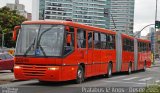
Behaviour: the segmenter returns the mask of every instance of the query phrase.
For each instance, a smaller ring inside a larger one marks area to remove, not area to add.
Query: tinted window
[[[68,54],[69,52],[73,51],[74,47],[74,28],[72,27],[70,27],[70,32],[66,32],[66,37],[65,35],[66,39],[64,45],[64,55]],[[67,42],[67,35],[71,35],[71,42]]]
[[[82,29],[78,29],[77,33],[78,35],[78,48],[86,48],[86,32]]]
[[[92,32],[89,32],[88,35],[88,48],[92,48],[93,39],[92,38]]]
[[[138,42],[138,51],[141,52],[146,52],[147,50],[147,45],[148,47],[147,43],[142,42]],[[149,47],[149,49],[150,49],[150,48]]]
[[[107,34],[107,49],[115,49],[115,36],[113,35]]]
[[[105,34],[101,34],[101,47],[102,49],[106,49],[107,47],[107,38]]]
[[[96,49],[100,49],[101,47],[101,45],[100,42],[101,44],[100,39],[100,33],[94,33],[94,48]]]
[[[123,49],[124,51],[128,51],[133,52],[134,50],[134,41],[130,39],[126,38],[123,38]]]
[[[148,47],[148,51],[152,50],[151,49],[151,44],[149,43]]]

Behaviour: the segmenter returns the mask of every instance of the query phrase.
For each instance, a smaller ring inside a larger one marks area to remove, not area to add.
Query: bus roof
[[[128,38],[133,40],[135,38],[132,36],[130,36],[126,34],[122,33],[122,37]]]
[[[82,27],[80,28],[85,29],[89,31],[98,31],[103,33],[116,34],[116,32],[111,30],[106,29],[97,27],[87,25],[78,23],[76,22],[71,21],[57,20],[39,20],[35,21],[26,21],[21,24],[59,24],[71,26],[78,28]],[[122,34],[123,37],[127,37],[131,39],[133,39],[135,38],[126,34]],[[145,42],[151,42],[148,40],[137,38],[138,41]]]
[[[71,26],[79,28],[82,27],[80,28],[88,30],[91,31],[89,30],[93,31],[97,31],[111,34],[116,34],[116,32],[111,30],[106,29],[97,27],[87,25],[78,23],[76,22],[69,21],[57,20],[39,20],[35,21],[26,21],[21,24],[59,24]]]
[[[150,40],[149,40],[137,38],[138,41],[143,42],[148,42],[149,44]]]

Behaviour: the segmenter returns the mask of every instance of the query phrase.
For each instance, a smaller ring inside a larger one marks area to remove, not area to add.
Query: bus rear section
[[[151,67],[151,48],[150,41],[141,39],[137,39],[138,47],[138,55],[137,53],[138,57],[138,69],[144,69],[145,70],[147,68]]]

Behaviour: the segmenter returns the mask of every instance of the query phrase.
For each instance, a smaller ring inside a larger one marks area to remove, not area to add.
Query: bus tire
[[[82,66],[81,65],[78,67],[76,79],[76,83],[79,84],[83,82],[84,80],[84,70]]]
[[[43,81],[39,80],[39,83],[46,84],[50,82],[47,81]]]
[[[129,63],[128,68],[128,74],[129,76],[132,72],[132,65],[133,64]]]
[[[110,62],[108,66],[108,71],[107,76],[109,79],[112,75],[112,64]]]
[[[143,71],[146,71],[146,60],[144,63]]]

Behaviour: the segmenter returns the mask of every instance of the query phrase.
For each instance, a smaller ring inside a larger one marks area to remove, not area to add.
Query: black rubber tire
[[[144,63],[143,71],[146,71],[146,60]]]
[[[51,82],[48,81],[43,81],[39,80],[39,83],[46,84]]]
[[[132,65],[133,64],[129,63],[128,70],[128,74],[129,76],[132,72]]]
[[[108,68],[107,76],[108,78],[112,77],[112,65],[113,64],[109,63]]]
[[[78,67],[76,79],[76,83],[79,84],[83,82],[84,80],[84,70],[82,66],[81,65]]]

